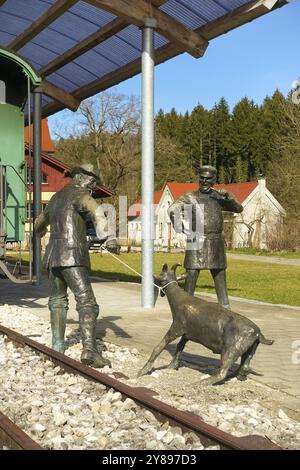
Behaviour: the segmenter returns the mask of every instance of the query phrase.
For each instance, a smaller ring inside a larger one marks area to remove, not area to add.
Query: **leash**
[[[14,275],[14,271],[12,274],[9,270],[6,265],[3,261],[0,261],[0,268],[11,281],[15,283],[22,284],[28,284],[32,282],[32,280],[30,279],[22,279],[16,278]]]
[[[144,276],[126,263],[121,260],[116,256],[104,247],[100,248],[106,253],[110,254],[110,255],[120,263],[136,274],[142,279],[144,278]],[[159,286],[153,282],[151,283],[158,289],[159,293],[159,295],[162,291],[165,295],[164,289],[169,285],[173,283],[177,283],[178,282],[173,280],[171,281],[163,287]]]

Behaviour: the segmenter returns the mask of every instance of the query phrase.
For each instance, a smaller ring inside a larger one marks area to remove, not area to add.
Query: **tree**
[[[290,99],[281,103],[281,116],[283,132],[276,136],[273,142],[273,158],[268,167],[268,183],[271,190],[276,196],[292,217],[300,216],[300,186],[299,182],[300,174],[300,106],[295,104]]]
[[[165,113],[160,109],[156,117],[156,126],[160,133],[164,137],[169,137],[178,141],[180,141],[181,128],[183,117],[182,119],[182,115],[178,114],[174,107],[169,113]]]
[[[274,140],[286,133],[284,124],[282,118],[282,113],[286,99],[282,93],[276,90],[272,96],[273,97],[266,97],[261,108],[262,112],[261,116],[262,120],[263,138],[260,143],[261,156],[263,171],[265,171],[268,164],[272,159],[274,151]]]
[[[256,209],[253,216],[251,219],[245,220],[243,213],[239,214],[239,216],[234,221],[235,226],[241,225],[245,225],[247,229],[247,238],[244,242],[246,247],[253,248],[255,243],[253,239],[255,231],[257,232],[257,238],[260,243],[261,231],[261,226],[266,223],[265,221],[266,215],[265,211],[257,208]],[[257,247],[259,249],[259,243]]]
[[[267,168],[268,186],[271,191],[283,206],[287,213],[287,216],[284,222],[283,233],[280,237],[280,240],[275,240],[278,246],[282,248],[295,250],[300,248],[299,242],[300,220],[300,116],[300,106],[292,102],[291,97],[281,102],[281,122],[282,128],[280,134],[274,137],[272,148],[273,157]]]
[[[80,125],[78,133],[67,139],[61,139],[57,147],[57,157],[72,164],[75,159],[77,163],[84,161],[92,163],[98,167],[101,173],[103,183],[118,194],[126,193],[130,201],[135,200],[137,196],[137,178],[140,168],[140,112],[139,101],[135,98],[113,93],[105,92],[87,100],[82,103],[77,114]]]
[[[229,176],[228,182],[235,182],[236,167],[238,157],[242,162],[242,166],[244,173],[242,176],[244,181],[256,179],[262,171],[261,166],[261,159],[260,142],[262,137],[261,122],[261,110],[255,103],[247,98],[243,98],[233,109],[231,124],[229,129],[228,144],[228,151],[230,156],[226,165],[226,169]]]
[[[155,189],[159,190],[163,188],[165,183],[169,181],[184,182],[191,182],[195,181],[197,177],[189,159],[188,159],[183,146],[179,144],[176,140],[156,132],[156,149],[155,172]]]
[[[243,162],[241,157],[239,154],[236,158],[234,172],[234,181],[238,183],[243,182],[247,180],[247,162]]]
[[[196,172],[198,172],[199,167],[205,164],[209,164],[211,157],[211,144],[210,121],[210,113],[201,105],[197,105],[193,110],[190,116],[188,128],[188,145],[190,157],[192,161],[192,164]]]
[[[227,165],[229,157],[228,144],[228,135],[230,128],[230,123],[231,119],[229,107],[227,102],[223,96],[218,103],[214,106],[210,113],[211,115],[211,128],[213,144],[213,155],[212,164],[216,166],[218,173],[218,182],[223,183],[225,182],[225,169]]]

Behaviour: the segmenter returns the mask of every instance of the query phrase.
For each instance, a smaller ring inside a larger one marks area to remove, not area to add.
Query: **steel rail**
[[[121,393],[123,397],[129,398],[133,400],[142,407],[147,409],[153,413],[159,421],[165,422],[169,421],[170,425],[174,426],[179,426],[185,432],[192,432],[198,435],[201,441],[204,446],[213,445],[220,445],[222,449],[235,450],[284,450],[268,439],[257,435],[238,437],[232,435],[206,423],[200,417],[189,412],[178,410],[171,406],[158,400],[151,395],[156,393],[149,389],[142,387],[131,387],[113,378],[75,360],[12,330],[0,324],[0,334],[6,335],[10,340],[22,346],[28,346],[40,354],[47,356],[54,364],[59,366],[66,371],[74,374],[78,374],[86,378],[100,383]]]
[[[38,444],[33,440],[4,414],[0,412],[0,440],[1,446],[7,446],[11,450],[45,450]]]

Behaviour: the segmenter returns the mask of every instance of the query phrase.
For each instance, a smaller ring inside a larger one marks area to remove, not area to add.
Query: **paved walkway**
[[[291,395],[291,407],[300,409],[300,309],[288,308],[239,299],[231,301],[232,309],[248,317],[259,325],[267,338],[276,339],[273,346],[260,345],[252,362],[252,366],[257,375],[251,375],[255,380],[286,392]],[[166,298],[159,298],[154,309],[143,309],[140,305],[140,295],[141,287],[135,284],[114,282],[104,282],[99,280],[92,283],[104,318],[98,322],[99,332],[107,341],[132,348],[137,347],[141,353],[148,357],[153,348],[160,340],[171,324],[171,315]],[[6,280],[0,280],[0,305],[6,303],[26,307],[32,312],[41,317],[48,319],[49,315],[47,307],[48,296],[47,279],[44,278],[41,287],[25,285],[17,286]],[[200,354],[213,364],[218,364],[219,355],[213,355],[209,350],[195,343],[188,343],[182,358],[189,362],[197,362]],[[77,317],[73,299],[71,299],[68,320],[69,326],[78,328]],[[174,351],[176,345],[170,345],[169,352],[165,352],[166,360],[169,360],[169,353]],[[209,300],[213,299],[204,295]]]
[[[227,253],[228,258],[241,260],[252,261],[267,263],[284,265],[299,266],[300,266],[300,258],[294,258],[296,259],[289,258],[285,258],[269,256],[252,255],[244,254],[239,254]]]

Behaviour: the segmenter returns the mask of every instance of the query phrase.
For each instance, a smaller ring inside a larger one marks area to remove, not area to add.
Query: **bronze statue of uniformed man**
[[[92,192],[100,181],[91,164],[84,164],[72,170],[73,180],[53,196],[43,212],[35,221],[35,230],[41,237],[45,235],[49,224],[51,231],[49,243],[46,249],[44,261],[49,273],[49,279],[50,295],[48,304],[51,318],[52,340],[53,349],[63,353],[65,349],[65,330],[68,307],[67,287],[73,292],[76,302],[76,308],[79,314],[80,329],[83,348],[81,356],[81,362],[96,367],[103,367],[110,364],[98,351],[96,343],[96,322],[99,312],[99,308],[94,295],[89,278],[90,262],[86,237],[86,216],[89,215],[93,220],[97,235],[101,239],[109,239],[106,243],[107,248],[112,252],[117,247],[116,240],[104,232],[107,225],[107,220],[102,209],[92,197]]]
[[[169,209],[169,215],[175,230],[182,231],[182,220],[178,223],[178,218],[185,208],[191,207],[191,224],[195,227],[195,219],[200,212],[203,214],[202,218],[201,233],[190,230],[183,229],[187,236],[187,247],[185,257],[184,266],[187,272],[187,276],[185,286],[185,290],[193,296],[200,270],[210,270],[214,280],[218,302],[226,308],[230,308],[229,303],[226,282],[226,258],[224,246],[223,232],[223,218],[222,211],[227,211],[239,213],[244,209],[230,194],[223,190],[216,190],[212,188],[216,181],[216,168],[207,165],[200,168],[199,179],[200,186],[198,191],[186,193],[172,204]]]

